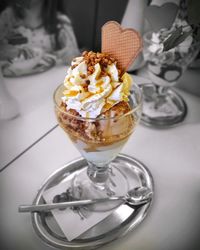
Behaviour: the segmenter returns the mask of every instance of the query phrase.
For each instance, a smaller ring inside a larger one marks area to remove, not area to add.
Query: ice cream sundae
[[[108,162],[114,158],[126,141],[132,132],[137,122],[137,118],[132,114],[129,100],[130,90],[132,79],[130,75],[123,72],[118,66],[116,59],[105,53],[98,53],[85,51],[81,56],[74,59],[69,68],[62,87],[62,91],[60,105],[56,110],[58,120],[60,125],[67,133],[87,160],[100,164],[102,162]]]
[[[194,58],[193,54],[197,51],[196,47],[191,45],[195,42],[192,35],[192,28],[188,25],[186,21],[178,22],[178,21],[169,29],[164,28],[156,32],[150,32],[145,35],[144,39],[145,43],[144,56],[145,59],[148,63],[148,68],[151,79],[158,85],[174,85],[180,77],[185,70],[187,66]]]
[[[59,124],[68,135],[81,154],[87,162],[87,169],[82,171],[73,178],[72,190],[80,190],[79,195],[75,197],[88,198],[106,197],[114,195],[122,195],[126,193],[129,185],[126,177],[126,173],[114,169],[112,160],[114,160],[134,130],[141,116],[142,100],[141,90],[136,84],[132,84],[132,78],[126,71],[130,64],[141,50],[141,40],[139,34],[135,31],[131,29],[122,30],[121,26],[117,23],[112,21],[105,24],[102,29],[102,52],[84,51],[81,56],[73,59],[71,65],[68,69],[63,83],[56,90],[54,96],[55,108],[56,114]],[[103,209],[110,209],[108,205],[103,205]]]
[[[163,28],[158,31],[153,31],[149,32],[144,35],[144,48],[143,52],[144,58],[147,63],[147,72],[152,84],[144,85],[144,96],[142,120],[147,126],[166,127],[173,126],[183,121],[187,113],[186,104],[181,96],[174,91],[171,87],[175,85],[198,53],[200,47],[198,42],[196,40],[191,26],[185,21],[176,18],[176,20],[170,29]]]

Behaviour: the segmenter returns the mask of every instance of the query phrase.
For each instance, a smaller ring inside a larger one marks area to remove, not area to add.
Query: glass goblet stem
[[[157,90],[158,95],[163,96],[165,96],[167,93],[169,89],[169,87],[167,86],[159,86],[158,85]]]
[[[109,168],[107,164],[103,166],[100,167],[90,162],[88,162],[88,165],[87,174],[89,178],[95,186],[100,187],[102,189],[104,188],[105,184],[109,177]]]
[[[160,109],[158,108],[164,104],[162,103],[165,103],[168,90],[169,90],[169,87],[165,86],[156,85],[154,100],[154,108],[156,109]]]

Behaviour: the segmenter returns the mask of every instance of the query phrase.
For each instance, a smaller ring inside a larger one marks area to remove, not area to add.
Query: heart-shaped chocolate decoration
[[[124,71],[126,71],[131,64],[138,55],[142,48],[142,40],[138,32],[133,29],[122,29],[120,25],[116,22],[114,21],[110,21],[108,22],[102,26],[102,48],[101,48],[103,53],[107,53],[116,59],[118,62],[119,67]]]

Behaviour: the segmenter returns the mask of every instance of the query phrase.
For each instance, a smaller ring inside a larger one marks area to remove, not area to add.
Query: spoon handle
[[[65,208],[75,206],[91,205],[93,204],[105,202],[111,201],[124,200],[124,197],[114,197],[115,196],[111,197],[98,199],[93,199],[81,200],[65,202],[56,203],[48,204],[30,205],[20,205],[18,211],[21,212],[34,212],[45,211],[49,211],[55,209]]]

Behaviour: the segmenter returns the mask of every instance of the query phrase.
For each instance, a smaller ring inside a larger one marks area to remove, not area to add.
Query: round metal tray
[[[169,88],[167,92],[168,95],[179,110],[180,114],[176,116],[157,117],[151,117],[146,114],[142,113],[141,122],[143,124],[147,126],[162,129],[171,128],[176,126],[183,122],[187,114],[187,106],[184,100],[177,92],[170,88]],[[145,105],[145,103],[142,104]]]
[[[58,225],[51,212],[32,213],[32,221],[33,227],[38,236],[47,244],[62,249],[93,249],[125,235],[141,223],[147,214],[153,200],[144,205],[136,207],[131,207],[127,204],[123,204],[116,208],[108,217],[97,224],[80,236],[72,241],[68,241]],[[129,156],[120,153],[113,162],[113,168],[119,169],[126,175],[129,182],[129,188],[136,186],[142,186],[149,187],[153,191],[153,179],[148,169],[139,161]],[[79,171],[87,167],[87,163],[82,157],[65,165],[52,174],[44,183],[38,192],[33,203],[34,204],[40,204],[44,203],[43,194],[45,190],[58,184],[66,178],[77,173]],[[69,230],[76,230],[75,226],[71,229],[69,224]]]

